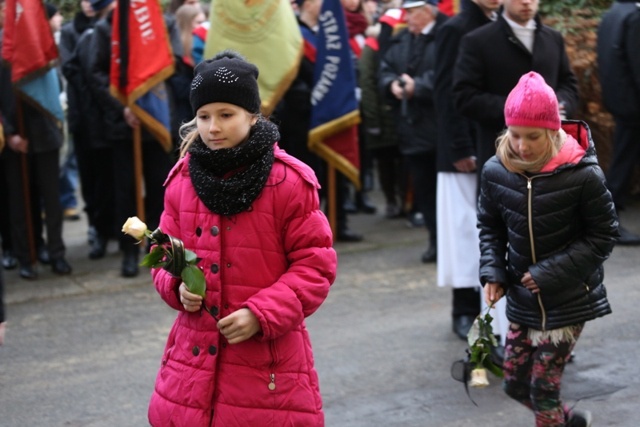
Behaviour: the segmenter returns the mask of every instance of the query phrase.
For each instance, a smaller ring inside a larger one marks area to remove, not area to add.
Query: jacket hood
[[[567,139],[564,144],[559,153],[548,162],[540,171],[544,173],[575,166],[579,164],[589,165],[593,164],[597,164],[597,158],[595,148],[588,125],[584,121],[571,120],[562,122],[562,129],[567,133]]]

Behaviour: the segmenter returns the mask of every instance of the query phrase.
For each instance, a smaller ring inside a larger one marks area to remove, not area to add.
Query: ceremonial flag
[[[168,152],[173,148],[170,133],[170,121],[168,97],[164,81],[174,73],[174,61],[161,8],[158,0],[118,0],[113,19],[112,45],[110,75],[111,93],[132,110],[146,128]]]
[[[45,11],[43,2],[39,0],[6,0],[5,21],[2,49],[2,59],[11,65],[11,80],[17,90],[18,96],[48,114],[58,122],[62,122],[64,118],[63,112],[59,99],[60,89],[60,82],[54,67],[58,56],[58,52]]]
[[[312,108],[311,125],[308,144],[310,149],[341,172],[359,188],[360,184],[359,175],[359,154],[357,125],[360,121],[358,103],[356,99],[356,78],[345,18],[340,0],[324,0],[319,18],[319,30],[316,37],[316,58],[314,72],[314,85],[311,98]]]
[[[302,39],[294,13],[289,0],[214,0],[210,12],[211,19],[205,47],[205,59],[210,58],[220,51],[230,49],[237,51],[258,67],[259,71],[258,85],[262,102],[262,113],[267,116],[271,113],[297,75],[302,53]]]

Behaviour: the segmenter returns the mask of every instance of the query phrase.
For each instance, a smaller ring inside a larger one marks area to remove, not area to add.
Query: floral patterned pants
[[[503,388],[508,395],[533,411],[535,415],[536,427],[565,426],[568,409],[562,405],[560,398],[561,381],[564,369],[585,323],[573,326],[573,341],[564,341],[554,344],[548,339],[544,340],[537,346],[533,346],[531,341],[528,337],[528,328],[511,322],[505,344],[505,354],[503,366],[504,376]]]

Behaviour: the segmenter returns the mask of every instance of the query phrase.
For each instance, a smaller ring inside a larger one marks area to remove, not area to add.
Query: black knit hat
[[[190,101],[194,115],[201,106],[209,103],[222,102],[233,104],[241,107],[252,113],[259,113],[261,103],[257,81],[259,70],[254,64],[247,62],[245,58],[235,51],[226,50],[217,54],[211,59],[202,62],[195,67],[190,93]]]

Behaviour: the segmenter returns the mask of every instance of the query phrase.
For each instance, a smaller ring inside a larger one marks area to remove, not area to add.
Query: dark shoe
[[[122,262],[121,271],[121,275],[124,277],[136,277],[139,273],[138,258],[137,254],[130,253],[126,253],[123,258]]]
[[[93,241],[91,244],[91,249],[89,253],[89,258],[93,260],[103,258],[105,255],[108,241],[98,234],[94,234]]]
[[[37,250],[37,258],[41,264],[49,264],[52,262],[51,261],[48,249],[44,246],[40,246]]]
[[[37,279],[37,273],[33,266],[29,265],[21,265],[19,270],[19,274],[21,278],[29,280],[33,280]]]
[[[453,321],[453,331],[461,340],[467,341],[467,336],[475,320],[475,317],[470,315],[462,315],[458,316],[454,316]]]
[[[18,265],[18,263],[17,259],[13,254],[11,251],[8,250],[3,253],[3,256],[2,265],[4,269],[9,270],[15,269]]]
[[[343,207],[344,211],[349,214],[353,214],[358,213],[358,209],[355,203],[350,199],[349,199],[344,202]]]
[[[370,201],[366,193],[358,193],[356,197],[357,198],[356,205],[359,211],[368,214],[375,214],[377,210],[376,206]]]
[[[343,242],[359,242],[363,240],[363,236],[347,228],[338,231],[337,240]]]
[[[592,414],[588,411],[573,410],[566,425],[568,427],[590,427],[592,424]]]
[[[402,216],[402,211],[398,205],[394,204],[387,204],[385,210],[385,217],[388,219],[393,219],[398,218]]]
[[[407,226],[410,228],[420,228],[425,226],[424,218],[422,214],[423,213],[417,212],[410,214],[408,219],[407,222]]]
[[[620,236],[616,242],[618,245],[629,246],[633,246],[640,245],[640,235],[635,234],[623,227],[619,225],[618,229]]]
[[[424,263],[429,263],[436,262],[437,260],[437,248],[435,244],[431,244],[427,249],[422,255],[420,260]]]
[[[64,258],[56,258],[58,259],[53,259],[51,262],[51,267],[53,272],[59,275],[67,275],[71,273],[72,272],[72,268]]]

